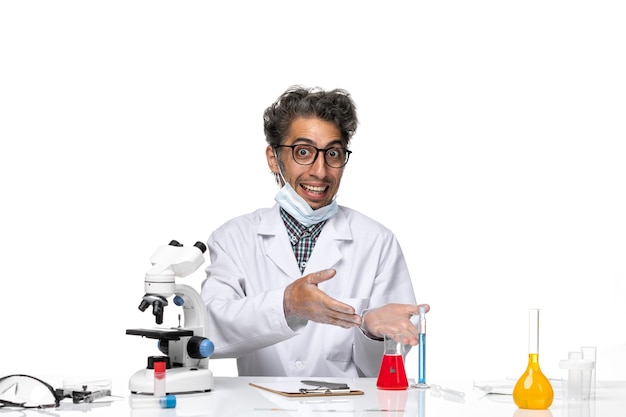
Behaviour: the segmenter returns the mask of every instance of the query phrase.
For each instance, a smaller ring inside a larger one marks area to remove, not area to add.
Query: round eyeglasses
[[[292,157],[297,164],[306,166],[311,165],[315,162],[320,152],[323,153],[325,163],[330,167],[335,168],[342,168],[347,164],[349,157],[352,151],[341,147],[332,147],[324,149],[320,149],[308,144],[298,144],[294,145],[275,145],[274,148],[279,148],[283,147],[292,149]]]

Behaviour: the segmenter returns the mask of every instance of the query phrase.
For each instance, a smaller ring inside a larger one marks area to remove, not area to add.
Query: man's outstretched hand
[[[361,317],[356,314],[353,307],[336,300],[329,296],[319,289],[317,285],[334,277],[337,272],[333,269],[329,269],[309,274],[296,280],[286,287],[284,295],[284,311],[287,319],[302,319],[339,326],[344,328],[357,327],[361,325]]]
[[[402,344],[410,344],[414,346],[418,344],[418,328],[409,320],[413,316],[419,314],[420,305],[402,304],[389,304],[369,310],[365,314],[363,318],[364,324],[363,326],[370,335],[381,338],[385,335],[398,335]],[[422,304],[425,308],[427,313],[430,309],[430,305]]]

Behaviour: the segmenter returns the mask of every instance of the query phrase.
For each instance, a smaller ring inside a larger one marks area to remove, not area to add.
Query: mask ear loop
[[[282,172],[280,160],[279,159],[276,152],[276,148],[274,147],[273,146],[273,151],[276,161],[278,169],[278,174],[282,182],[282,183],[281,187],[285,185],[287,183]]]

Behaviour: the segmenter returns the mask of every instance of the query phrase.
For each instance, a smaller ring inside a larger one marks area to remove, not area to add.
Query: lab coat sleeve
[[[246,280],[236,261],[212,235],[208,242],[212,263],[207,269],[207,279],[203,282],[201,294],[208,312],[208,334],[215,346],[214,358],[239,357],[290,338],[297,334],[286,321],[283,308],[284,286],[275,288],[252,295],[247,295],[245,285]]]
[[[386,236],[382,245],[378,262],[378,267],[371,293],[368,309],[374,309],[390,303],[410,304],[415,305],[416,301],[413,287],[408,268],[399,243],[394,235],[390,231]],[[359,329],[355,329],[354,346],[354,360],[360,375],[368,377],[377,377],[383,354],[383,342],[370,339],[362,333]],[[405,354],[411,348],[408,344],[405,348]]]
[[[383,342],[371,339],[364,335],[359,328],[354,328],[354,351],[355,363],[359,372],[359,376],[364,377],[375,377],[378,375],[383,354]]]

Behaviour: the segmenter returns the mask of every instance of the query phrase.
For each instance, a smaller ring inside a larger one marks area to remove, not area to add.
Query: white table
[[[626,382],[597,382],[595,400],[563,402],[558,393],[551,407],[543,412],[517,409],[510,395],[485,396],[483,391],[474,389],[471,381],[449,382],[432,382],[437,385],[466,393],[460,402],[458,396],[447,399],[432,390],[411,389],[404,391],[383,391],[376,388],[376,379],[368,378],[355,379],[323,378],[330,381],[347,382],[351,388],[365,391],[364,395],[356,396],[288,398],[250,386],[250,382],[264,382],[290,380],[285,378],[215,377],[214,390],[210,393],[178,395],[176,409],[131,409],[128,402],[128,393],[123,381],[113,385],[113,394],[126,397],[107,404],[72,404],[71,400],[66,400],[52,413],[59,416],[82,416],[86,411],[90,417],[109,416],[122,416],[141,417],[148,416],[175,417],[192,416],[196,417],[263,416],[279,417],[284,416],[313,416],[317,417],[332,416],[398,417],[403,416],[428,417],[454,416],[573,417],[609,417],[623,415],[626,408]]]

